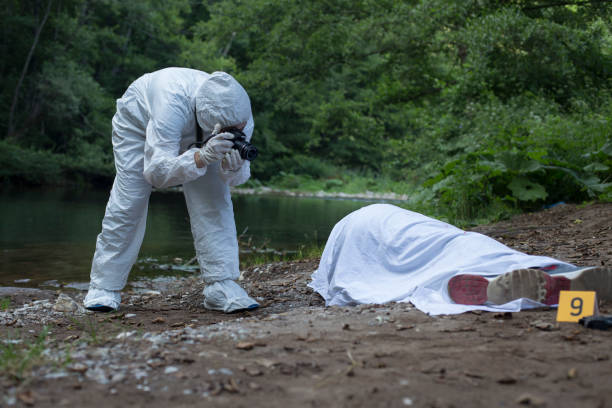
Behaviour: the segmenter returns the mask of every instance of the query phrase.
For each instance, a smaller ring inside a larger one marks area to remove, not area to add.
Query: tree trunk
[[[10,109],[7,133],[7,138],[10,138],[13,134],[15,129],[14,119],[20,88],[23,82],[36,47],[40,37],[41,32],[49,16],[53,0],[49,0],[45,13],[41,22],[36,31],[33,42],[27,57],[19,79],[15,88],[12,104]]]
[[[233,41],[236,34],[236,32],[232,32],[231,38],[230,39],[228,43],[224,49],[221,53],[222,58],[223,57],[226,57],[231,47]]]

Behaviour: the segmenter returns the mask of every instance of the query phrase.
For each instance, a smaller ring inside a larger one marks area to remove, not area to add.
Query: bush
[[[487,207],[504,207],[510,212],[517,209],[533,210],[545,204],[561,201],[579,201],[596,198],[608,200],[612,190],[612,143],[608,140],[612,130],[609,103],[600,112],[563,114],[551,104],[542,103],[538,98],[532,99],[523,97],[505,103],[495,100],[485,104],[467,106],[465,117],[473,119],[468,123],[468,131],[456,138],[454,156],[428,179],[421,189],[431,189],[430,194],[421,193],[422,197],[435,204],[439,212],[453,214],[462,219],[470,219],[488,211]]]
[[[61,156],[47,152],[24,149],[14,145],[10,144],[5,141],[0,141],[0,177],[4,182],[13,181],[30,184],[37,184],[56,183],[60,181],[62,176]]]
[[[5,141],[0,141],[0,178],[6,183],[29,184],[33,185],[52,184],[100,184],[107,185],[111,183],[114,176],[114,169],[111,163],[102,161],[103,155],[90,154],[81,156],[77,155],[65,155],[23,148]]]

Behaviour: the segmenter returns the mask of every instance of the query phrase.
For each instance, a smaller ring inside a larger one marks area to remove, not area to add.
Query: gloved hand
[[[200,160],[205,166],[220,160],[232,149],[233,143],[233,136],[231,133],[225,132],[216,135],[209,139],[203,147],[199,150]]]
[[[230,152],[226,153],[221,163],[221,167],[223,171],[228,172],[237,172],[243,165],[245,161],[240,155],[239,151],[233,148]]]

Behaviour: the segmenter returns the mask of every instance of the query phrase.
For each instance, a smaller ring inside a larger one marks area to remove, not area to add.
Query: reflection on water
[[[75,190],[42,190],[7,190],[0,192],[0,285],[36,286],[45,283],[87,282],[96,236],[99,232],[108,195],[107,191]],[[238,233],[246,231],[245,235],[256,245],[264,245],[279,250],[295,250],[301,245],[323,245],[333,225],[345,215],[369,203],[358,201],[270,196],[234,196],[233,201]],[[163,264],[171,265],[174,258],[178,257],[188,260],[194,255],[193,245],[187,212],[182,193],[154,193],[151,197],[145,238],[139,255],[139,259],[152,258]],[[137,264],[130,277],[149,276],[158,272]]]

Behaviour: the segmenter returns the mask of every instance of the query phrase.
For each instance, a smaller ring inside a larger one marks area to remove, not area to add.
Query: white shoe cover
[[[84,307],[90,310],[105,312],[118,310],[121,300],[121,296],[119,291],[112,291],[96,288],[90,286],[89,290],[84,300]]]
[[[226,313],[230,313],[245,310],[256,309],[259,305],[254,299],[248,296],[247,292],[234,281],[230,279],[225,280],[218,281],[206,286],[203,291],[204,299],[203,306],[208,309],[222,311]]]

